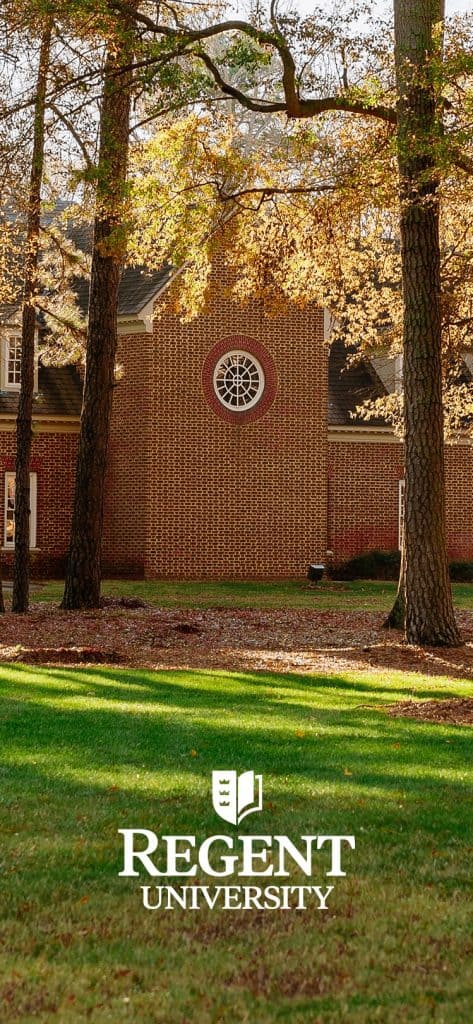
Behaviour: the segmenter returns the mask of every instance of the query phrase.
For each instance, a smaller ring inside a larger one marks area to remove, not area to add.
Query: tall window
[[[405,519],[405,480],[399,480],[398,503],[398,546],[400,551],[402,549],[404,529]]]
[[[21,378],[21,356],[22,344],[19,329],[15,326],[1,331],[0,338],[0,390],[18,392],[20,388]],[[37,341],[36,337],[35,342],[34,373],[34,391],[38,392],[38,362]]]
[[[15,541],[15,474],[10,472],[5,474],[4,528],[4,545],[6,549],[13,549]],[[37,473],[30,473],[30,547],[35,549],[36,545],[37,505]]]
[[[9,389],[19,389],[21,378],[21,337],[17,335],[11,335],[7,338],[6,347],[6,363],[5,386]]]

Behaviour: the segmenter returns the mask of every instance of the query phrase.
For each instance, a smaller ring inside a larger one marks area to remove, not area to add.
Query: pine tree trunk
[[[52,26],[50,21],[44,31],[41,42],[34,116],[33,148],[28,203],[22,318],[21,376],[18,408],[15,474],[15,546],[13,580],[12,611],[19,613],[27,612],[29,601],[30,536],[30,470],[32,439],[32,420],[34,389],[36,314],[34,299],[36,289],[39,252],[41,191],[44,160],[44,130],[46,89],[49,64]]]
[[[402,277],[404,312],[405,484],[405,560],[406,640],[413,644],[451,646],[461,643],[454,616],[446,550],[445,484],[442,398],[439,215],[438,183],[433,146],[440,128],[434,85],[431,81],[431,56],[442,43],[437,35],[443,16],[443,0],[395,0],[395,51],[398,93],[398,131],[401,217]]]
[[[84,389],[71,535],[62,608],[70,609],[97,607],[100,602],[101,566],[101,545],[103,522],[103,501],[113,390],[117,337],[117,314],[119,285],[123,260],[122,205],[126,178],[132,79],[129,71],[120,73],[120,69],[129,63],[131,56],[131,38],[126,35],[116,39],[110,48],[106,63],[100,126],[100,146],[89,303],[89,312]]]
[[[383,623],[383,628],[405,630],[406,610],[405,581],[405,541],[403,536],[401,551],[401,561],[398,585],[394,603],[387,617]]]

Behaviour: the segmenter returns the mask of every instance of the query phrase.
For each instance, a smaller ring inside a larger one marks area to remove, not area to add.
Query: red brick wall
[[[459,446],[448,445],[446,451],[447,520],[449,553],[451,559],[473,561],[473,448],[465,445]]]
[[[323,317],[317,310],[294,310],[282,317],[266,318],[259,302],[253,301],[243,308],[231,301],[226,290],[230,282],[221,269],[213,284],[213,307],[188,324],[181,323],[178,316],[168,311],[156,323],[156,357],[152,360],[150,384],[153,398],[149,439],[149,487],[145,573],[151,577],[280,577],[305,574],[309,562],[324,558],[326,545],[326,460],[327,360],[323,344]],[[222,338],[244,335],[264,346],[274,361],[278,383],[275,399],[262,417],[245,423],[225,422],[206,400],[201,376],[207,354]]]
[[[121,379],[117,382],[114,393],[104,510],[104,532],[102,550],[103,571],[105,575],[141,577],[144,573],[146,508],[149,485],[149,415],[151,399],[151,356],[160,357],[155,351],[156,340],[151,334],[131,334],[119,338],[117,362],[122,369]]]
[[[392,550],[398,547],[398,482],[404,475],[401,445],[394,443],[352,442],[330,440],[329,445],[329,509],[328,546],[333,552],[333,565],[338,565],[354,555],[374,549]],[[470,497],[473,492],[473,449],[463,444],[446,448],[447,510],[449,556],[453,559],[473,560],[473,509]]]
[[[333,564],[338,565],[354,555],[373,549],[390,550],[397,548],[398,540],[398,483],[403,476],[402,446],[393,443],[341,442],[330,441],[329,446],[329,461],[328,484],[329,496],[328,539],[327,548],[333,551]]]
[[[269,321],[253,306],[244,311],[225,300],[224,314],[211,311],[187,326],[170,314],[157,323],[155,335],[131,335],[120,342],[126,375],[116,389],[107,487],[104,568],[106,573],[155,576],[234,577],[290,576],[305,573],[309,560],[326,561],[326,548],[333,550],[333,565],[371,548],[396,549],[398,536],[398,482],[403,476],[402,447],[396,443],[332,440],[328,444],[328,531],[326,537],[326,363],[321,341],[322,324],[318,314],[294,314]],[[208,351],[221,336],[223,318],[225,330],[250,335],[265,346],[273,357],[278,376],[277,393],[265,416],[240,426],[220,419],[205,400],[201,385],[201,369]],[[77,442],[77,434],[37,433],[34,438],[32,467],[38,477],[37,546],[32,568],[34,577],[62,575],[69,534]],[[446,447],[449,555],[453,559],[473,560],[473,449],[464,445]],[[0,519],[3,543],[4,473],[14,469],[15,434],[4,432],[0,434]],[[2,552],[4,576],[10,576],[12,555]]]
[[[32,471],[37,472],[37,552],[32,554],[32,576],[37,578],[50,576],[61,577],[64,573],[64,561],[69,541],[72,502],[78,435],[71,433],[36,433],[33,440],[32,459]],[[0,506],[1,546],[4,538],[4,514],[5,472],[14,471],[15,433],[0,432]],[[11,575],[13,553],[2,551],[2,568],[4,579]]]

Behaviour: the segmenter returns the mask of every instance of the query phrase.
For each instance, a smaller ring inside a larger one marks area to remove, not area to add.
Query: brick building
[[[283,317],[267,318],[259,301],[237,306],[229,296],[229,270],[215,265],[209,309],[185,325],[172,310],[171,293],[180,283],[165,271],[149,277],[128,269],[122,283],[119,312],[119,362],[124,369],[116,386],[105,498],[104,573],[118,576],[248,578],[305,576],[309,561],[337,565],[354,555],[374,548],[392,550],[398,547],[403,474],[402,447],[382,422],[368,425],[352,415],[364,397],[384,394],[394,383],[394,370],[384,360],[347,368],[343,345],[328,346],[327,319],[318,308],[289,309]],[[60,575],[67,546],[80,410],[80,378],[73,368],[54,369],[39,366],[32,471],[32,542],[34,571],[38,575]],[[8,575],[14,536],[14,434],[18,369],[18,325],[11,310],[3,316],[0,388],[0,514],[3,527],[3,565]],[[473,560],[473,454],[468,444],[460,442],[447,448],[448,520],[450,557]]]

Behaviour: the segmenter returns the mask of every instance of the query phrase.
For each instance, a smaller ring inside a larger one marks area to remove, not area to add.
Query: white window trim
[[[20,389],[20,383],[12,384],[8,382],[9,341],[11,337],[21,337],[21,327],[16,325],[3,329],[0,347],[0,390],[14,393],[18,393]],[[34,382],[34,392],[37,393],[39,389],[38,378],[38,332],[36,329],[35,336]]]
[[[401,479],[398,483],[398,547],[400,551],[402,548],[405,517],[405,480]]]
[[[8,331],[8,333],[4,341],[4,389],[8,391],[18,392],[20,389],[20,381],[13,383],[8,381],[8,375],[10,351],[10,343],[13,339],[20,342],[20,358],[21,356],[21,331],[14,329]]]
[[[30,473],[30,549],[36,549],[37,541],[37,473]],[[4,511],[3,536],[4,550],[9,551],[14,551],[14,540],[12,543],[7,537],[7,506],[8,484],[11,479],[15,479],[15,472],[6,472],[4,483]]]
[[[223,354],[219,359],[215,367],[213,375],[213,386],[215,394],[221,404],[224,408],[237,413],[245,412],[253,408],[260,401],[265,389],[265,376],[263,368],[259,360],[249,351],[242,349],[232,349]],[[234,405],[222,394],[218,384],[219,380],[219,376],[223,366],[227,364],[229,360],[233,360],[236,358],[238,360],[242,358],[250,361],[256,371],[258,379],[255,394],[247,402],[246,398],[241,404]]]

